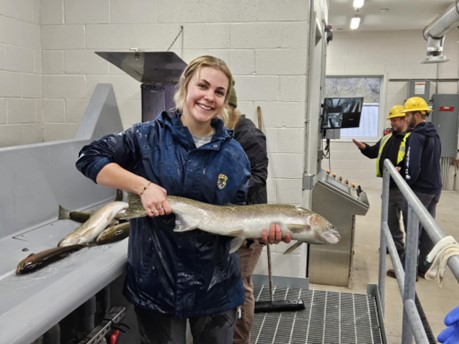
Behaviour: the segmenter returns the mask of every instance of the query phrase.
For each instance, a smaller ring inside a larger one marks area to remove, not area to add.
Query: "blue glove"
[[[449,312],[445,317],[444,322],[447,327],[439,334],[437,338],[440,343],[449,344],[459,343],[459,306]]]

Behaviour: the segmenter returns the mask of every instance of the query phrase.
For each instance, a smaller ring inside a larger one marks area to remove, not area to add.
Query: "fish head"
[[[61,241],[60,240],[57,246],[60,247],[68,246],[73,245],[84,243],[81,237],[77,236],[72,236],[63,238]]]
[[[303,208],[298,208],[295,218],[291,218],[291,221],[287,225],[288,230],[292,233],[293,239],[313,244],[335,244],[340,241],[341,237],[335,226],[332,224],[322,216]]]
[[[32,258],[34,255],[33,253],[31,254],[19,262],[16,268],[16,274],[23,274],[29,272],[29,270],[33,268],[34,266]]]
[[[315,237],[318,241],[318,243],[327,244],[335,244],[339,242],[341,238],[340,234],[335,226],[322,216],[318,214],[311,214],[309,220],[312,229]]]

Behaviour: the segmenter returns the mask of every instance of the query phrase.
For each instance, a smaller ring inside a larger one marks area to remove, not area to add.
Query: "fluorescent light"
[[[353,2],[353,6],[355,9],[359,9],[363,7],[364,3],[364,0],[354,0]]]
[[[354,16],[351,20],[350,24],[350,28],[351,30],[355,30],[359,28],[360,23],[361,19],[359,16]]]

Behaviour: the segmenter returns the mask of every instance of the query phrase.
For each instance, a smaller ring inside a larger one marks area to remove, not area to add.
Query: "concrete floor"
[[[366,293],[367,284],[377,284],[378,280],[379,239],[381,204],[381,190],[377,189],[366,190],[371,205],[366,216],[356,216],[356,221],[353,264],[351,272],[351,281],[348,288],[310,284],[311,289],[327,290],[360,293]],[[445,328],[443,321],[446,314],[453,308],[459,305],[459,286],[453,274],[448,270],[445,277],[443,286],[439,287],[436,281],[430,281],[420,278],[416,285],[418,295],[435,337]],[[387,339],[389,344],[397,344],[401,343],[402,323],[402,309],[401,298],[398,285],[395,279],[386,277],[385,308],[385,326]],[[459,192],[449,191],[443,191],[437,210],[437,215],[436,219],[439,226],[447,235],[451,235],[459,241]],[[388,255],[386,263],[388,268],[392,266]]]

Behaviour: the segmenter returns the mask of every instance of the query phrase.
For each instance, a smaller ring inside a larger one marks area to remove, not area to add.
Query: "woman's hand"
[[[143,206],[146,211],[148,216],[153,217],[161,216],[169,214],[172,212],[170,205],[167,200],[167,191],[162,187],[154,183],[150,182],[146,187],[143,192],[141,192],[140,196]]]
[[[265,244],[277,244],[282,241],[286,243],[290,243],[291,239],[291,237],[289,233],[285,233],[285,235],[284,236],[281,228],[280,225],[276,224],[271,224],[270,227],[269,232],[265,229],[262,230],[262,235],[260,239],[259,240],[260,243]]]
[[[138,194],[147,213],[147,215],[152,217],[170,214],[172,211],[170,206],[166,199],[167,193],[166,189],[146,179],[127,170],[115,163],[109,163],[103,167],[101,171],[98,173],[96,181],[98,184],[107,186],[116,189],[120,189],[137,194]]]

